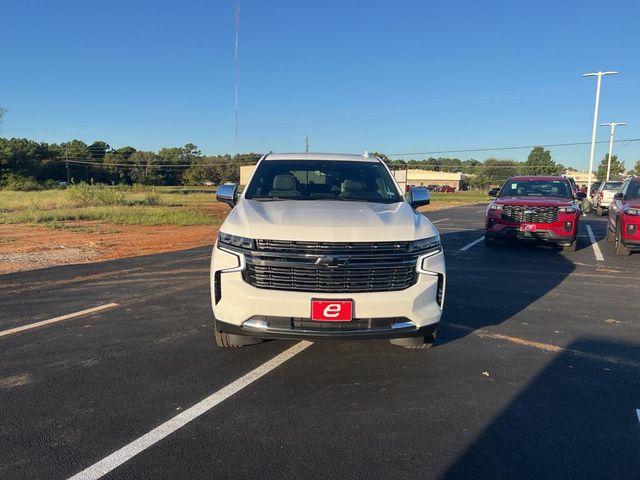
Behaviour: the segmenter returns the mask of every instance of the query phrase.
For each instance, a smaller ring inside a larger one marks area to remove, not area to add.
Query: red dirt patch
[[[218,227],[206,226],[167,226],[117,225],[94,222],[69,222],[65,224],[68,229],[54,230],[44,227],[20,224],[0,225],[0,274],[68,264],[95,262],[118,258],[179,250],[214,244]]]

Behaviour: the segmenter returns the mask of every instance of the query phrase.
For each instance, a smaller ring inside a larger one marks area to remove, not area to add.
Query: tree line
[[[55,144],[34,141],[24,138],[0,138],[0,188],[30,189],[56,184],[60,181],[113,184],[180,185],[202,185],[206,183],[218,184],[226,182],[239,182],[239,166],[255,164],[262,154],[254,153],[209,156],[204,155],[196,145],[190,143],[180,147],[164,147],[157,152],[140,150],[130,146],[114,148],[104,141],[96,141],[90,144],[77,140]],[[421,169],[444,172],[467,174],[471,188],[484,188],[495,185],[499,185],[511,176],[520,174],[535,175],[561,175],[568,169],[554,161],[550,151],[542,147],[534,147],[524,163],[509,159],[464,160],[445,157],[404,160],[392,160],[383,153],[375,153],[393,169]],[[611,176],[615,178],[625,173],[624,163],[614,155],[612,159]],[[596,171],[597,178],[601,180],[606,176],[607,160],[606,155]],[[640,175],[640,160],[629,173]]]

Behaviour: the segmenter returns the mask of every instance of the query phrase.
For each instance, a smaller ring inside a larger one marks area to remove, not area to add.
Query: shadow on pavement
[[[529,383],[524,390],[484,431],[453,464],[441,478],[449,480],[468,479],[537,479],[640,479],[640,428],[636,411],[640,406],[640,373],[637,368],[577,358],[574,354],[567,352],[556,357],[554,361]],[[600,339],[582,338],[567,347],[584,352],[606,349],[620,358],[631,359],[637,354],[637,345],[607,342]]]
[[[557,247],[526,242],[506,241],[492,247],[485,246],[483,242],[464,252],[459,250],[459,233],[453,232],[442,235],[443,244],[448,257],[447,262],[447,287],[443,318],[443,325],[450,324],[460,327],[439,338],[438,343],[444,343],[464,337],[472,331],[486,327],[500,325],[546,295],[564,282],[575,268],[574,264],[563,255]],[[467,232],[466,238],[481,238],[484,230],[479,229],[472,233]],[[449,250],[448,243],[458,247]]]

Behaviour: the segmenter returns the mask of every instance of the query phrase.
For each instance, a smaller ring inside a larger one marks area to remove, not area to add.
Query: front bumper
[[[426,259],[423,270],[418,270],[417,282],[407,289],[384,292],[344,293],[327,293],[273,290],[254,287],[243,280],[242,273],[244,262],[242,255],[219,249],[214,246],[211,265],[211,294],[214,317],[219,331],[268,338],[388,338],[433,335],[441,316],[446,283],[444,255],[442,251]],[[322,322],[310,322],[311,298],[315,299],[340,300],[349,299],[353,301],[353,321],[326,325]],[[439,287],[441,292],[439,303],[438,296]]]
[[[560,214],[558,221],[551,223],[533,223],[535,226],[535,231],[520,231],[521,224],[508,222],[500,218],[500,213],[489,213],[486,219],[485,226],[486,236],[491,238],[500,239],[512,239],[536,241],[558,244],[570,244],[575,240],[579,224],[579,215],[574,215]],[[571,225],[566,228],[565,225]]]

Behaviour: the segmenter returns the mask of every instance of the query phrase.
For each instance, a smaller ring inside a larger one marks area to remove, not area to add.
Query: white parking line
[[[442,219],[430,222],[433,224],[435,224],[449,220],[451,219],[449,218],[444,218],[446,219]]]
[[[465,251],[484,240],[484,236],[483,236],[479,238],[461,248],[460,247],[460,251]]]
[[[95,307],[69,314],[38,322],[2,331],[0,331],[0,337],[6,336],[27,330],[62,321],[92,314],[118,307],[120,304],[114,303],[107,304]]]
[[[130,459],[200,416],[290,359],[310,346],[313,342],[301,341],[245,375],[206,398],[147,433],[84,470],[69,478],[69,480],[93,480],[98,479],[110,472]]]
[[[604,258],[597,243],[594,235],[590,225],[586,225],[587,230],[594,252],[597,261],[604,261]]]

